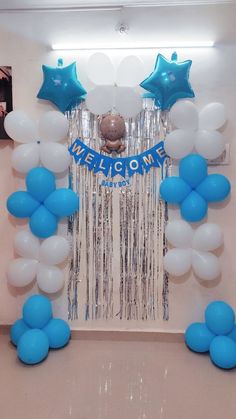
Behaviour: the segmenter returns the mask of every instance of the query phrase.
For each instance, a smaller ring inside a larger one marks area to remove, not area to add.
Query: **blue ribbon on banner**
[[[74,157],[76,163],[80,165],[86,165],[91,172],[92,169],[95,173],[102,172],[108,178],[108,174],[112,178],[119,175],[125,178],[127,171],[129,177],[132,177],[134,173],[144,174],[145,172],[149,172],[152,167],[160,167],[163,165],[166,155],[163,145],[163,141],[160,142],[153,147],[138,155],[121,158],[112,158],[102,154],[100,154],[83,143],[80,139],[76,139],[69,149],[70,154]]]

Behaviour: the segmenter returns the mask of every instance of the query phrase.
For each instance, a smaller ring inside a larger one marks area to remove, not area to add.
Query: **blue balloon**
[[[76,103],[80,103],[82,98],[86,93],[86,91],[81,84],[77,78],[76,65],[75,62],[65,67],[56,67],[56,68],[43,65],[42,68],[44,76],[44,80],[42,85],[37,95],[37,98],[51,101],[53,103],[59,108],[61,112],[65,112],[66,110],[70,110]]]
[[[190,97],[195,97],[194,93],[189,82],[189,74],[192,61],[188,60],[183,62],[177,62],[177,54],[173,53],[170,61],[168,60],[162,55],[158,54],[155,65],[154,71],[139,85],[155,95],[155,104],[163,110],[169,109],[178,99]]]
[[[196,222],[200,221],[205,218],[207,214],[208,206],[206,201],[197,193],[193,190],[187,197],[180,205],[181,215],[183,219],[189,222]]]
[[[45,200],[44,204],[47,209],[51,212],[57,216],[61,217],[70,216],[74,214],[74,212],[78,210],[79,206],[79,199],[77,195],[70,189],[61,188],[56,190]]]
[[[179,173],[181,178],[186,182],[194,189],[206,178],[207,174],[207,163],[205,159],[201,156],[197,154],[191,154],[180,160],[179,168]]]
[[[49,344],[47,336],[42,330],[36,329],[31,329],[24,333],[20,339],[18,343],[17,349],[17,353],[20,360],[25,363],[31,365],[36,364],[42,361],[47,357],[49,349]]]
[[[50,300],[46,296],[40,295],[33,295],[27,299],[23,306],[23,319],[28,326],[32,328],[38,328],[40,329],[46,326],[47,323],[51,320],[52,316],[52,305]]]
[[[208,352],[212,341],[215,336],[207,327],[204,323],[192,323],[187,329],[185,333],[185,341],[188,347],[193,351],[201,353]]]
[[[30,217],[33,213],[39,206],[39,202],[34,199],[28,192],[24,191],[17,191],[12,194],[8,197],[7,204],[7,208],[10,213],[14,216],[19,218],[23,218]]]
[[[26,177],[26,184],[28,192],[38,201],[41,203],[56,189],[55,175],[52,172],[45,168],[41,167],[37,167],[29,171]]]
[[[16,346],[17,346],[19,340],[24,333],[29,330],[29,328],[26,324],[23,319],[19,319],[11,326],[10,331],[10,338],[12,343]]]
[[[211,174],[213,175],[208,175],[203,181],[197,188],[196,190],[206,201],[211,202],[216,202],[223,201],[229,195],[230,191],[230,183],[226,177],[220,174]]]
[[[191,191],[191,189],[187,183],[183,180],[181,178],[174,176],[172,176],[167,178],[161,183],[160,188],[160,197],[169,203],[174,204],[180,203],[188,196]]]
[[[46,325],[44,329],[43,329],[47,336],[48,337],[49,343],[50,348],[56,349],[64,347],[69,341],[70,337],[70,328],[68,324],[63,320],[58,318],[54,318]]]
[[[230,305],[222,301],[214,301],[208,305],[205,311],[205,319],[207,327],[216,335],[228,335],[232,330],[234,326],[235,320],[235,315],[233,310]]]
[[[49,211],[45,207],[44,205],[41,205],[33,214],[30,219],[29,224],[32,233],[36,236],[40,238],[47,238],[56,233],[57,229],[58,221],[56,216]]]
[[[210,346],[210,356],[213,363],[217,366],[223,369],[231,369],[235,367],[236,367],[236,344],[233,340],[226,336],[218,336],[213,339],[213,340]]]
[[[234,325],[234,328],[232,330],[227,336],[232,339],[236,342],[236,325]]]

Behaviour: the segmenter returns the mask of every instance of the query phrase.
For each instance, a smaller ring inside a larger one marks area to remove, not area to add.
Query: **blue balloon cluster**
[[[84,100],[84,96],[86,95],[86,91],[81,84],[77,78],[76,64],[75,62],[65,67],[58,66],[56,68],[43,65],[42,68],[44,76],[44,80],[42,85],[37,95],[39,99],[49,100],[57,106],[62,113],[69,110],[74,106]]]
[[[179,176],[174,176],[166,178],[161,184],[160,189],[160,195],[162,199],[171,204],[176,204],[180,206],[181,215],[184,220],[191,222],[197,222],[202,220],[207,215],[208,203],[220,202],[227,198],[230,192],[230,182],[224,175],[218,174],[212,174],[208,175],[206,160],[201,156],[197,154],[190,154],[182,159],[179,164]]]
[[[173,53],[170,61],[168,60],[162,55],[158,54],[155,65],[154,71],[139,85],[152,94],[152,96],[145,95],[144,97],[154,97],[156,106],[157,106],[163,110],[169,109],[178,99],[185,98],[191,98],[195,96],[193,91],[189,82],[189,74],[192,61],[188,60],[183,62],[177,62],[177,54]]]
[[[26,177],[26,185],[27,191],[17,191],[10,195],[7,201],[7,210],[14,216],[20,218],[30,218],[29,225],[33,234],[40,238],[46,238],[56,233],[57,229],[58,221],[60,217],[71,216],[79,209],[79,198],[71,189],[61,188],[56,190],[56,182],[55,175],[45,168],[38,167],[29,171]]]
[[[231,306],[222,301],[214,301],[208,305],[205,311],[205,323],[192,323],[187,329],[185,333],[185,340],[186,344],[192,351],[200,353],[208,352],[213,363],[220,368],[225,369],[231,369],[236,367],[236,335],[235,314]]]
[[[16,321],[12,326],[10,332],[11,341],[17,348],[17,353],[19,358],[23,363],[32,365],[43,361],[47,356],[50,348],[57,349],[64,347],[69,342],[70,336],[70,329],[68,324],[64,320],[57,318],[53,318],[52,311],[52,306],[50,301],[47,297],[40,295],[33,295],[27,299],[23,307],[23,318]]]

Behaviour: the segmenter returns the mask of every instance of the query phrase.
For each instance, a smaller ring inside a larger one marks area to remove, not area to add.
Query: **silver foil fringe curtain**
[[[68,223],[68,232],[71,237],[72,247],[72,255],[69,272],[68,289],[68,319],[74,320],[83,315],[86,320],[99,319],[142,320],[155,320],[159,317],[167,321],[169,316],[168,303],[168,277],[163,268],[163,255],[166,251],[164,229],[167,218],[167,209],[164,203],[159,200],[159,187],[161,179],[168,174],[168,160],[161,169],[154,168],[144,175],[134,174],[128,186],[113,189],[108,187],[101,186],[101,182],[104,177],[102,173],[95,174],[85,166],[80,166],[73,162],[70,171],[70,181],[72,189],[80,196],[80,210],[78,214],[70,219]],[[144,99],[143,110],[136,119],[130,119],[126,121],[126,130],[127,134],[125,140],[126,149],[122,156],[129,156],[141,153],[154,145],[164,138],[169,127],[169,115],[155,108],[152,99]],[[82,105],[68,113],[70,128],[69,145],[78,137],[88,146],[99,152],[102,141],[99,135],[99,120]]]

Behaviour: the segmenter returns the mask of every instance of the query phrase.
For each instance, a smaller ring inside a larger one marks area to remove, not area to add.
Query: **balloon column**
[[[52,236],[44,240],[40,243],[39,239],[27,230],[22,230],[17,233],[14,240],[14,247],[15,251],[20,257],[11,261],[8,267],[7,274],[8,280],[10,284],[16,287],[22,287],[28,285],[36,278],[38,287],[45,293],[56,293],[64,286],[64,278],[63,271],[59,267],[55,266],[64,262],[68,257],[70,250],[70,246],[66,238],[59,236]]]
[[[4,121],[4,126],[7,133],[17,144],[22,144],[15,148],[12,154],[12,165],[15,170],[21,173],[26,173],[40,164],[46,168],[56,173],[61,173],[68,169],[71,161],[70,155],[66,146],[58,143],[66,139],[69,125],[67,119],[62,113],[55,111],[50,111],[43,114],[37,126],[25,112],[21,111],[11,111],[6,117]]]
[[[185,340],[186,344],[192,351],[201,353],[208,352],[213,363],[220,368],[225,369],[231,369],[236,367],[236,335],[235,314],[231,306],[222,301],[214,301],[208,305],[205,311],[205,323],[192,323],[187,329],[185,333]]]
[[[64,320],[57,318],[53,318],[51,301],[47,297],[40,295],[33,295],[27,299],[23,306],[22,315],[22,319],[17,320],[12,326],[10,332],[11,341],[17,348],[17,353],[19,358],[23,363],[33,365],[43,361],[47,356],[50,349],[59,349],[65,346],[69,342],[70,336],[70,329],[68,324]]]
[[[15,148],[12,155],[12,164],[15,170],[21,173],[26,173],[26,185],[27,191],[18,191],[9,196],[7,203],[7,208],[12,215],[19,218],[30,218],[29,224],[31,232],[24,230],[17,233],[14,242],[15,251],[20,257],[10,262],[7,271],[8,282],[15,287],[23,287],[31,283],[36,277],[39,288],[45,293],[54,293],[62,289],[64,282],[63,271],[57,265],[65,261],[68,256],[70,248],[68,241],[64,238],[55,234],[57,230],[58,222],[61,217],[69,216],[79,209],[79,197],[70,189],[64,188],[56,189],[56,178],[53,172],[62,173],[68,169],[71,159],[67,147],[57,143],[66,139],[69,125],[67,119],[61,112],[51,111],[43,114],[37,127],[24,111],[14,111],[9,113],[5,119],[5,128],[9,136],[13,138],[17,143],[23,143]],[[38,238],[45,239],[41,244]],[[40,163],[43,167],[38,167]]]
[[[211,103],[206,105],[199,113],[196,106],[191,101],[179,101],[170,109],[170,119],[172,123],[177,129],[174,130],[166,135],[164,146],[166,152],[171,158],[178,159],[183,158],[194,150],[205,158],[208,159],[215,159],[221,155],[224,150],[225,146],[223,135],[217,130],[223,126],[226,120],[225,110],[223,105],[220,103]]]
[[[73,215],[78,210],[79,204],[78,196],[70,189],[62,188],[56,190],[56,182],[55,175],[45,168],[38,167],[29,171],[26,177],[26,183],[27,191],[17,191],[10,195],[7,201],[7,210],[14,216],[20,218],[30,218],[29,225],[32,233],[40,238],[46,238],[56,233],[59,218]]]
[[[227,178],[220,174],[207,174],[207,159],[217,159],[224,150],[225,146],[222,134],[217,130],[223,126],[226,120],[225,110],[223,105],[217,102],[208,104],[199,112],[194,104],[189,101],[179,101],[170,109],[170,119],[173,126],[177,128],[166,135],[164,146],[166,152],[172,159],[181,159],[179,163],[179,177],[173,176],[166,178],[162,183],[160,189],[160,195],[167,203],[179,205],[182,218],[190,222],[198,222],[204,219],[207,215],[209,203],[221,202],[226,199],[230,192],[230,184]],[[212,280],[219,277],[221,271],[218,257],[210,252],[215,250],[222,244],[223,234],[217,225],[209,223],[204,224],[194,231],[186,222],[175,220],[166,227],[166,235],[168,240],[175,248],[168,251],[164,258],[164,264],[167,272],[175,276],[180,276],[186,273],[192,268],[194,273],[200,278],[206,280]],[[188,154],[195,152],[200,154]]]
[[[160,190],[160,194],[162,199],[171,204],[175,204],[180,206],[181,216],[187,221],[192,222],[196,222],[200,221],[206,217],[208,209],[208,203],[220,202],[226,199],[230,192],[230,183],[226,177],[220,174],[207,174],[207,162],[202,156],[195,154],[190,154],[181,160],[179,164],[179,177],[175,176],[168,177],[161,183]]]
[[[166,59],[162,54],[158,54],[154,70],[148,78],[147,78],[139,85],[151,93],[155,96],[155,104],[162,110],[168,110],[178,99],[185,98],[190,98],[194,97],[194,93],[189,82],[189,74],[192,61],[188,60],[183,62],[177,62],[177,53],[173,53],[170,61]]]
[[[219,260],[217,256],[210,252],[220,247],[223,243],[223,233],[218,225],[211,223],[204,223],[195,230],[193,230],[190,224],[182,220],[175,220],[168,223],[165,231],[167,239],[175,248],[169,250],[164,257],[164,266],[167,272],[175,276],[180,276],[186,274],[190,269],[192,267],[194,273],[200,278],[206,280],[212,280],[220,276],[221,270]]]

